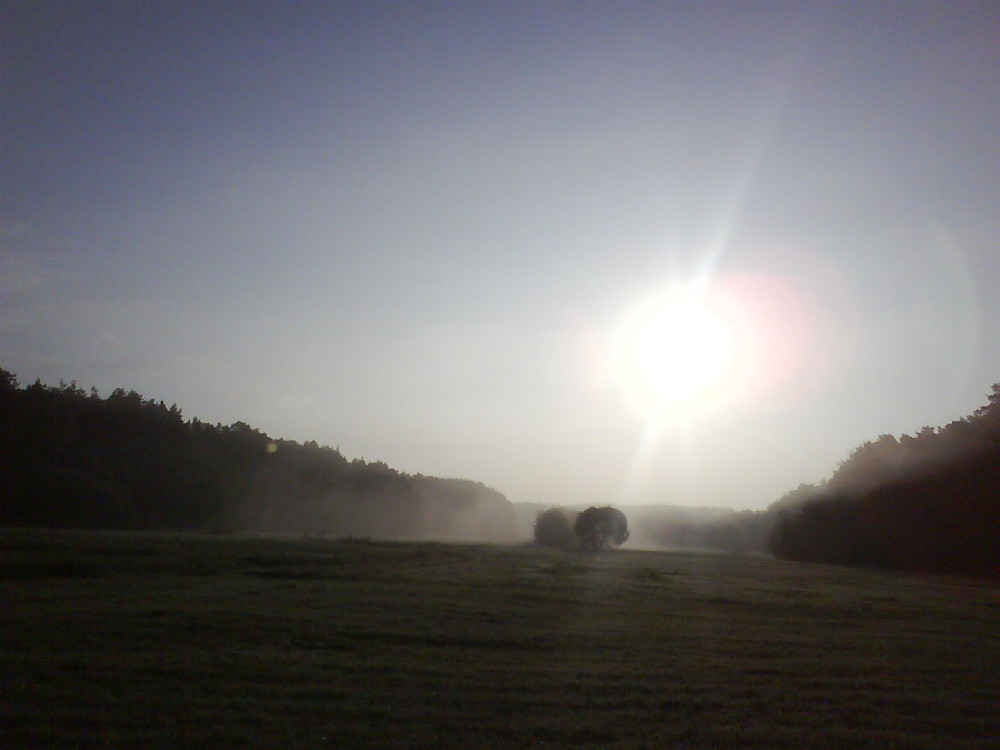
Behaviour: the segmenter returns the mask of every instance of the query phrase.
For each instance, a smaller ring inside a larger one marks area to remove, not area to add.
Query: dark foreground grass
[[[995,748],[1000,737],[1000,604],[997,587],[984,583],[709,555],[619,551],[593,556],[513,547],[6,531],[2,533],[2,747],[516,748],[521,747],[620,748]]]

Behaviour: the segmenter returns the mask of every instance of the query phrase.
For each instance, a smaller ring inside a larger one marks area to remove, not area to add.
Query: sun
[[[737,341],[735,328],[723,313],[711,305],[703,295],[691,290],[675,289],[654,298],[635,308],[620,328],[613,349],[614,367],[630,401],[639,409],[648,413],[657,413],[694,404],[719,391],[730,377],[736,363]]]

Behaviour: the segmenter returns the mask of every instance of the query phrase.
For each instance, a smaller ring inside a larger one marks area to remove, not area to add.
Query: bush
[[[535,543],[541,546],[560,548],[568,548],[575,545],[576,539],[573,528],[573,524],[568,511],[561,508],[552,508],[540,513],[537,517],[534,529],[534,537]]]

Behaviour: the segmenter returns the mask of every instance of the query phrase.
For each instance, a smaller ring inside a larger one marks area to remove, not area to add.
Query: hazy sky
[[[25,382],[71,380],[107,393],[123,385],[212,423],[242,420],[277,437],[317,441],[406,472],[479,479],[516,501],[707,504],[759,509],[802,482],[820,481],[863,440],[947,423],[984,404],[989,385],[1000,378],[1000,3],[464,2],[14,2],[2,1],[2,163],[0,175],[0,363]],[[651,419],[634,405],[608,362],[617,331],[634,307],[662,290],[696,281],[743,324],[740,355],[756,363],[691,412]]]

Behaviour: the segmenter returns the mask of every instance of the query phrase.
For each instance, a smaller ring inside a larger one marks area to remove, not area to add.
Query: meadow
[[[996,745],[1000,736],[1000,587],[990,582],[783,562],[766,558],[620,549],[594,554],[505,546],[150,534],[5,530],[0,535],[2,554],[2,709],[0,743],[4,748],[179,747],[232,748],[806,748],[983,748]]]

